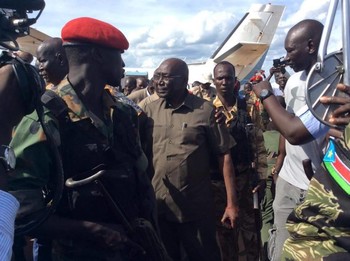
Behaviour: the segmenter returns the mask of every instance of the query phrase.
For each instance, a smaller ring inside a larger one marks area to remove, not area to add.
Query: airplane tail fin
[[[239,80],[247,78],[257,65],[263,63],[284,10],[285,6],[266,4],[267,5],[255,4],[231,32],[225,40],[213,54],[211,57],[215,64],[221,61],[228,61],[234,65],[236,69],[236,73]]]

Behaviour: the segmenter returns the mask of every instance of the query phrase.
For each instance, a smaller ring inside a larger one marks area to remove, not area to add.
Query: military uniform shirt
[[[261,129],[255,128],[255,136],[254,140],[251,145],[253,150],[257,155],[257,159],[254,161],[257,167],[257,171],[260,179],[267,179],[267,161],[266,159],[267,155],[265,146],[264,141],[263,133]],[[226,124],[229,129],[232,122],[237,116],[237,105],[235,104],[230,110],[226,109],[219,98],[217,96],[213,102],[213,105],[217,108],[221,108],[226,117]],[[236,167],[238,171],[236,175],[243,171],[249,167],[243,164],[238,164]]]
[[[137,114],[130,106],[121,104],[115,101],[111,95],[106,91],[103,96],[102,102],[106,118],[104,122],[91,112],[82,102],[66,78],[57,87],[56,91],[66,103],[69,109],[69,117],[72,123],[84,123],[84,126],[90,126],[90,130],[95,129],[103,138],[103,143],[112,145],[116,150],[119,149],[123,152],[122,156],[126,155],[131,159],[133,157],[134,167],[142,173],[146,169],[147,161],[142,152],[137,135]],[[27,193],[24,197],[26,201],[40,203],[44,199],[40,193],[43,187],[48,184],[50,175],[55,172],[51,151],[48,145],[48,141],[38,119],[38,113],[34,112],[24,117],[19,125],[15,129],[13,138],[11,143],[17,155],[17,167],[9,182],[10,189],[16,193],[19,189],[22,193],[32,190],[38,190],[40,194]],[[147,203],[154,199],[149,200],[148,191],[153,190],[146,179],[146,175],[138,175],[138,179],[137,188],[142,195],[142,202],[136,198],[132,191],[125,193],[134,197],[136,201],[131,200],[127,203],[131,210],[130,215],[134,215],[137,210],[141,216],[150,217],[149,212],[153,211],[153,205]],[[96,255],[105,261],[104,253],[109,254],[111,253],[101,249],[97,246],[93,246],[87,241],[78,241],[70,239],[59,240],[60,248],[68,252],[72,250],[77,255],[81,255],[81,249],[84,256],[91,256],[91,260],[96,260]],[[82,157],[76,154],[71,159],[75,166],[69,166],[67,172],[69,175],[74,167],[77,173],[81,173],[89,169],[93,162],[84,158],[85,162],[80,165]],[[49,125],[55,139],[56,145],[60,145],[60,137],[57,124],[51,112],[47,110],[44,117],[45,125]],[[125,129],[126,124],[121,126],[115,127],[122,121],[123,117],[129,117],[130,121],[130,129]],[[128,140],[128,136],[123,134],[129,131],[135,131],[135,135],[132,135],[134,143],[124,142]],[[55,212],[61,215],[70,217],[70,213],[65,208],[59,209]],[[120,107],[124,108],[116,112],[119,122],[115,121],[113,110]],[[90,209],[86,209],[86,213],[95,213]],[[127,153],[128,150],[133,150],[134,154]],[[79,217],[75,219],[88,220],[83,217]],[[101,216],[97,218],[110,218],[106,216]],[[83,143],[80,148],[87,147]],[[125,110],[125,115],[120,111]],[[124,211],[129,213],[129,208]],[[94,149],[94,143],[90,148]],[[79,260],[85,260],[85,258],[79,258]],[[61,199],[60,204],[65,202]],[[135,151],[137,145],[139,150]],[[32,195],[37,198],[28,197]]]
[[[164,99],[159,99],[145,106],[145,111],[148,116],[147,133],[148,148],[150,148],[149,159],[153,157],[153,168],[154,174],[152,182],[157,197],[159,215],[165,215],[168,220],[180,222],[184,222],[194,220],[203,217],[207,211],[211,211],[212,207],[212,198],[210,186],[210,177],[209,173],[210,165],[210,157],[216,157],[216,155],[226,153],[235,143],[235,142],[224,125],[219,125],[215,123],[215,111],[210,103],[189,93],[183,103],[178,108],[174,108]]]

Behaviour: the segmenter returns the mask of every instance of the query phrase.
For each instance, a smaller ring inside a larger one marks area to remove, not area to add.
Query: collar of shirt
[[[153,94],[151,93],[150,93],[147,87],[145,88],[147,96],[151,96]]]
[[[222,111],[226,117],[226,121],[225,122],[228,127],[232,121],[237,117],[237,109],[236,104],[229,110],[225,108],[221,100],[220,100],[218,96],[214,99],[213,103],[214,107],[218,109],[222,109]]]
[[[168,102],[164,98],[164,105],[165,109],[171,109],[176,110],[184,106],[189,108],[190,110],[194,110],[193,104],[192,100],[195,96],[192,94],[187,93],[184,100],[180,105],[175,108]]]
[[[111,128],[107,126],[111,121],[111,115],[113,112],[112,107],[116,106],[115,102],[109,92],[105,91],[102,98],[103,102],[104,114],[107,121],[107,125],[103,120],[96,116],[93,112],[89,111],[80,99],[72,86],[66,78],[62,80],[55,91],[66,103],[69,109],[69,116],[72,122],[76,122],[81,120],[90,118],[93,125],[103,133],[107,137],[111,135],[108,135],[108,130]]]

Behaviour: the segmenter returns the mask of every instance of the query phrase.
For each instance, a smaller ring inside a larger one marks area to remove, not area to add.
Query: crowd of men
[[[128,49],[129,43],[124,34],[113,25],[93,18],[81,17],[67,22],[62,29],[60,38],[52,38],[39,45],[36,54],[36,67],[30,65],[31,58],[20,52],[15,53],[5,52],[7,60],[1,64],[0,103],[1,149],[0,161],[0,260],[15,260],[131,260],[173,261],[286,260],[346,260],[350,254],[349,199],[350,189],[338,180],[349,180],[350,110],[350,97],[321,97],[321,103],[339,105],[329,120],[344,131],[334,130],[317,119],[308,108],[305,99],[306,78],[316,61],[323,25],[318,21],[309,19],[299,22],[288,31],[285,40],[285,62],[295,73],[290,76],[283,68],[272,68],[267,79],[260,72],[245,83],[242,91],[233,65],[226,61],[217,63],[210,74],[206,74],[188,89],[189,68],[180,58],[166,58],[155,70],[150,80],[144,78],[126,77],[121,91],[124,68],[122,53]],[[340,84],[336,88],[350,96],[350,87]],[[269,82],[273,75],[279,88],[274,90]]]

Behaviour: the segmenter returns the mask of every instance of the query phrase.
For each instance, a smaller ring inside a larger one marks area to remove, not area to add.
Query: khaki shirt
[[[147,131],[146,138],[149,143],[146,149],[153,173],[152,183],[155,190],[159,215],[163,215],[169,220],[179,222],[184,222],[202,218],[208,211],[212,211],[213,204],[210,183],[210,158],[228,151],[236,143],[229,134],[227,128],[223,125],[219,125],[215,123],[215,112],[213,106],[208,102],[189,93],[182,104],[177,108],[173,108],[167,103],[165,99],[159,99],[145,106],[144,110],[148,116]]]

